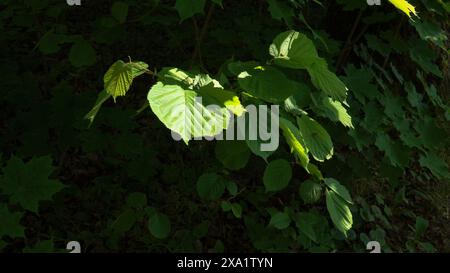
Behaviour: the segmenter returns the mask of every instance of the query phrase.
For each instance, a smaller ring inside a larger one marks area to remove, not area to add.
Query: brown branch
[[[203,64],[202,60],[201,49],[201,45],[204,38],[212,16],[215,7],[216,6],[212,3],[209,8],[206,18],[201,30],[199,31],[198,25],[196,20],[194,19],[196,18],[193,19],[194,27],[196,38],[196,46],[193,53],[191,61],[191,69],[195,61],[198,57],[200,64]]]
[[[340,69],[346,56],[348,51],[351,47],[351,42],[354,34],[360,21],[364,11],[364,9],[361,9],[358,14],[357,18],[356,18],[351,30],[348,36],[344,46],[341,52],[336,65],[336,71],[337,73]]]
[[[402,16],[399,23],[398,24],[394,34],[394,39],[398,38],[399,33],[402,25],[404,21],[404,17]],[[383,63],[382,67],[383,69],[385,68],[387,64],[391,54],[390,55],[390,51],[386,56]]]

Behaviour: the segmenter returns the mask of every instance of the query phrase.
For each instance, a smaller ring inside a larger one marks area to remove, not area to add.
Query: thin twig
[[[351,30],[348,36],[345,44],[338,59],[336,66],[336,71],[339,71],[342,65],[346,55],[347,55],[347,51],[348,51],[351,45],[352,38],[358,26],[364,11],[364,9],[361,9],[358,14],[357,18],[356,18]]]
[[[399,33],[402,25],[404,21],[404,19],[405,18],[401,17],[400,22],[398,24],[394,34],[394,39],[398,38]],[[390,55],[390,51],[386,56],[383,63],[382,67],[383,69],[385,68],[387,64],[391,54]]]
[[[203,39],[205,35],[214,10],[215,6],[214,4],[211,4],[209,9],[204,23],[199,33],[199,31],[198,24],[194,17],[193,21],[194,25],[194,29],[196,33],[197,41],[196,46],[193,53],[191,61],[191,68],[198,57],[199,59],[200,64],[202,64],[201,46]]]

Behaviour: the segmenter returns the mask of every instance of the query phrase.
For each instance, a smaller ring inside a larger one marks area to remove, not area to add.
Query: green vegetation
[[[449,207],[450,182],[449,161],[450,80],[448,38],[450,2],[442,0],[389,0],[376,7],[362,0],[270,0],[82,1],[82,6],[70,6],[63,0],[0,0],[0,82],[2,115],[0,119],[0,250],[7,252],[62,252],[69,241],[79,241],[84,252],[366,252],[367,241],[379,241],[383,252],[450,252]],[[192,140],[211,137],[223,132],[239,118],[249,118],[248,105],[268,106],[263,114],[279,116],[279,146],[274,152],[259,149],[269,141],[263,137],[232,140]],[[179,135],[183,141],[174,141],[171,131]],[[273,112],[272,105],[279,105],[279,113]],[[211,103],[219,107],[214,111],[207,107]]]

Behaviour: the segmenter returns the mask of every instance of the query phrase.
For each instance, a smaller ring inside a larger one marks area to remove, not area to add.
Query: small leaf
[[[299,194],[305,204],[311,204],[316,202],[320,199],[322,192],[322,187],[317,183],[311,180],[306,180],[300,185],[299,190]]]
[[[430,152],[425,155],[421,155],[419,161],[420,165],[427,168],[431,171],[433,175],[441,179],[450,178],[450,173],[448,169],[448,166],[444,160],[438,157],[435,153]]]
[[[107,93],[111,95],[114,99],[119,96],[124,96],[129,89],[131,85],[133,78],[133,69],[131,63],[126,63],[118,59],[108,70],[104,76],[104,86]]]
[[[128,8],[129,10],[128,4],[120,1],[116,1],[118,2],[114,2],[111,8],[111,13],[114,18],[120,23],[124,23],[126,20],[128,13]]]
[[[37,158],[32,158],[29,162],[25,163],[20,159],[14,156],[9,161],[4,169],[3,168],[4,178],[0,184],[0,188],[3,194],[10,195],[10,202],[14,204],[20,204],[23,208],[36,213],[38,212],[39,202],[42,200],[51,200],[53,195],[65,187],[64,185],[57,180],[49,179],[50,174],[54,171],[54,167],[52,165],[52,158],[48,156]]]
[[[225,189],[225,184],[222,177],[214,173],[206,173],[202,175],[201,175],[197,181],[197,191],[199,195],[202,199],[211,200],[215,200],[221,197]]]
[[[230,141],[216,141],[215,154],[217,159],[227,168],[231,170],[238,170],[244,168],[247,164],[250,157],[250,151],[246,145],[245,141],[230,140]]]
[[[122,234],[126,232],[132,228],[136,222],[137,218],[136,212],[135,211],[131,209],[127,209],[122,213],[120,214],[112,225],[111,227],[114,233],[118,234]]]
[[[231,209],[233,214],[236,218],[241,218],[242,214],[242,206],[240,204],[236,203],[232,203],[231,205]]]
[[[5,204],[0,204],[0,217],[1,221],[0,228],[0,238],[1,238],[5,235],[6,235],[12,238],[19,237],[24,237],[24,228],[20,223],[20,221],[23,215],[23,212],[10,212]]]
[[[303,233],[309,237],[312,241],[317,242],[317,237],[314,226],[312,225],[317,222],[317,218],[314,214],[302,212],[300,212],[296,220],[296,225],[302,233]]]
[[[147,198],[145,194],[140,192],[135,192],[128,195],[127,200],[127,204],[129,207],[136,208],[140,208],[144,207],[147,203]]]
[[[286,5],[283,1],[273,0],[267,0],[267,1],[269,5],[268,9],[271,14],[272,18],[276,19],[277,20],[284,20],[286,24],[290,25],[291,21],[291,19],[294,15],[294,11],[290,6]]]
[[[171,224],[169,219],[165,214],[161,213],[156,213],[150,217],[148,224],[149,229],[152,235],[159,239],[163,239],[167,237],[169,234],[171,230]]]
[[[205,0],[176,0],[175,8],[178,12],[181,19],[181,21],[183,21],[195,15],[196,14],[202,13],[204,12]]]
[[[272,216],[270,221],[269,226],[275,227],[276,229],[280,229],[280,230],[284,229],[288,227],[291,221],[291,220],[288,214],[284,212],[277,212]]]
[[[108,94],[106,90],[103,90],[103,91],[99,93],[96,101],[93,108],[86,114],[84,118],[89,120],[90,125],[92,124],[97,114],[104,102],[110,98],[111,96],[112,95]]]
[[[89,42],[83,39],[78,39],[71,48],[69,52],[69,60],[73,66],[78,67],[89,66],[93,65],[96,61],[96,51],[94,50]]]
[[[417,217],[416,218],[415,229],[416,237],[418,238],[422,236],[425,232],[428,227],[429,224],[427,220],[419,216]]]
[[[267,166],[264,172],[263,180],[266,191],[267,192],[275,191],[279,191],[285,188],[289,183],[292,177],[292,170],[289,162],[283,159],[278,159],[270,162]]]

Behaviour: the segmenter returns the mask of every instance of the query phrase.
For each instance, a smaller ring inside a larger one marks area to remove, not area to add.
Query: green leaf
[[[192,88],[194,84],[194,75],[191,74],[180,69],[171,67],[166,67],[162,69],[161,69],[158,74],[158,79],[163,83],[166,85],[179,85],[183,87],[184,88]]]
[[[307,151],[304,145],[304,141],[297,127],[290,121],[280,117],[280,127],[282,130],[287,143],[291,149],[291,153],[294,153],[295,157],[300,164],[306,169],[308,169],[309,159],[308,154],[307,156]]]
[[[297,69],[305,69],[309,67],[319,58],[315,47],[312,41],[303,34],[290,30],[292,31],[287,31],[280,34],[275,38],[269,49],[270,55],[274,56],[274,63],[280,66]]]
[[[192,138],[207,136],[213,137],[221,133],[224,129],[228,128],[230,114],[223,104],[223,101],[217,101],[214,97],[204,96],[201,97],[204,104],[213,104],[223,107],[219,109],[207,109],[199,100],[200,94],[193,90],[186,90],[177,85],[168,85],[158,82],[151,89],[148,95],[148,99],[151,109],[164,125],[171,130],[179,134],[186,144]]]
[[[23,215],[23,212],[10,212],[5,204],[0,204],[0,217],[1,221],[0,228],[0,239],[5,235],[9,236],[13,238],[18,237],[24,237],[24,228],[20,223],[20,221]]]
[[[267,166],[264,172],[263,180],[266,191],[267,192],[275,191],[279,191],[285,188],[289,183],[292,177],[292,170],[289,162],[283,159],[278,159],[270,162]]]
[[[277,212],[273,215],[272,216],[269,225],[270,226],[275,227],[275,228],[280,230],[285,229],[288,227],[291,221],[291,220],[288,214],[284,212]]]
[[[409,17],[411,18],[411,13],[417,16],[417,14],[415,10],[415,7],[405,0],[389,0],[394,6],[403,12]]]
[[[346,108],[338,101],[336,101],[326,96],[320,96],[316,106],[317,106],[317,111],[320,115],[328,118],[333,121],[338,121],[346,127],[353,128],[352,119],[348,113]]]
[[[235,93],[231,91],[225,90],[221,87],[214,86],[213,82],[209,83],[209,84],[201,86],[197,91],[202,97],[211,98],[220,105],[224,106],[234,114],[240,117],[246,110],[242,105],[238,97]]]
[[[89,42],[83,39],[78,39],[73,45],[70,50],[69,53],[69,60],[73,66],[78,67],[89,66],[93,65],[96,61],[96,51],[94,50]]]
[[[40,51],[44,54],[52,54],[58,52],[60,49],[59,43],[60,44],[62,39],[61,35],[59,35],[55,34],[53,30],[48,32],[43,36],[39,42],[38,47]]]
[[[423,40],[428,40],[432,42],[443,49],[446,50],[445,46],[445,42],[447,39],[446,33],[436,24],[432,22],[428,21],[423,22],[419,20],[414,20],[416,21],[410,21],[410,22],[415,28],[418,33]]]
[[[220,6],[221,7],[223,7],[222,2],[224,1],[222,0],[212,0],[212,2]]]
[[[252,153],[264,159],[264,161],[268,162],[267,159],[276,151],[262,151],[261,148],[261,144],[265,143],[264,142],[258,138],[257,140],[246,140],[246,143]]]
[[[347,231],[351,229],[353,222],[352,214],[345,200],[343,200],[335,191],[326,190],[326,201],[327,209],[334,224],[336,228],[340,231],[347,237]]]
[[[369,100],[374,100],[381,93],[377,90],[377,86],[371,82],[374,78],[372,74],[368,69],[364,68],[357,69],[354,65],[348,65],[345,70],[347,76],[343,78],[344,81],[348,86],[351,91],[352,95],[354,95],[357,100],[363,104],[366,104],[366,98]]]
[[[439,66],[434,63],[438,56],[433,50],[433,49],[429,47],[427,43],[418,39],[411,42],[409,54],[412,60],[418,64],[425,72],[434,74],[436,76],[441,78],[443,77],[442,72],[439,67]]]
[[[134,78],[138,76],[143,74],[147,69],[148,65],[142,62],[130,62],[126,63],[121,60],[117,60],[107,71],[104,76],[104,87],[107,93],[111,95],[114,100],[119,96],[125,96],[126,92],[128,92]]]
[[[128,206],[132,208],[141,208],[147,205],[147,198],[145,194],[140,192],[134,192],[130,194],[129,194],[126,201]]]
[[[111,13],[114,18],[120,23],[124,23],[126,20],[128,13],[128,4],[120,1],[116,1],[118,2],[114,2],[111,8]]]
[[[317,183],[311,180],[306,180],[300,185],[299,190],[299,194],[305,204],[311,204],[316,202],[320,199],[322,192],[322,187]]]
[[[203,14],[204,12],[205,0],[176,0],[175,9],[177,10],[182,22],[183,21],[195,15],[196,14]]]
[[[342,81],[333,73],[328,69],[326,61],[322,59],[319,59],[309,66],[307,69],[308,72],[311,77],[312,82],[315,87],[321,90],[326,94],[334,99],[343,102],[346,98],[348,89]]]
[[[296,219],[296,225],[298,229],[314,242],[317,242],[317,237],[314,226],[313,224],[317,222],[317,216],[311,213],[309,213],[301,212]]]
[[[392,165],[397,166],[403,168],[408,165],[410,157],[409,154],[409,150],[400,142],[395,142],[390,139],[390,137],[383,133],[377,136],[375,144],[381,151],[385,152],[385,154],[392,164]]]
[[[23,208],[31,211],[37,213],[39,205],[39,201],[46,200],[51,200],[51,197],[65,187],[59,181],[47,178],[54,171],[54,167],[52,165],[52,158],[48,156],[37,158],[32,158],[29,162],[25,163],[20,159],[14,156],[8,161],[6,166],[3,170],[4,178],[0,185],[3,194],[10,195],[10,202],[14,204],[20,204]]]
[[[221,203],[221,207],[224,212],[227,212],[231,210],[232,208],[232,206],[230,202],[226,201],[222,201]]]
[[[238,75],[238,81],[241,88],[246,92],[258,98],[271,102],[282,102],[290,96],[296,91],[296,86],[293,81],[289,80],[281,71],[269,66],[258,66],[243,72]]]
[[[322,161],[327,160],[331,158],[333,154],[333,144],[329,135],[325,129],[317,122],[311,118],[305,115],[297,119],[299,130],[303,138],[305,145],[308,149],[314,158],[318,161]]]
[[[214,173],[205,173],[200,176],[197,181],[197,191],[199,195],[202,199],[209,200],[216,200],[220,198],[224,192],[225,188],[225,184],[223,178],[220,176]]]
[[[245,141],[228,140],[226,141],[216,141],[215,154],[216,158],[227,168],[231,170],[238,170],[243,168],[246,166],[250,156],[250,151],[246,145]]]
[[[420,165],[427,168],[431,171],[433,175],[441,179],[450,178],[450,172],[449,172],[447,163],[442,159],[438,157],[435,153],[430,152],[425,155],[421,155],[419,161]]]
[[[108,70],[104,76],[104,86],[107,93],[111,95],[114,99],[119,96],[124,96],[129,89],[131,85],[133,78],[132,67],[130,63],[126,63],[118,59]]]
[[[416,237],[418,238],[422,236],[425,232],[428,227],[429,223],[427,220],[419,216],[417,217],[416,218],[415,229]]]
[[[227,181],[226,183],[226,187],[228,191],[232,196],[236,196],[238,192],[238,187],[236,183],[235,182]]]
[[[346,188],[346,187],[341,184],[336,180],[332,178],[325,178],[324,181],[327,186],[344,200],[350,204],[353,204],[350,194]]]
[[[118,234],[122,234],[130,230],[135,224],[137,220],[137,216],[135,211],[131,209],[127,209],[119,215],[115,221],[113,223],[111,227],[114,233]]]
[[[167,237],[170,233],[171,229],[171,225],[170,220],[165,214],[157,212],[151,216],[148,222],[148,226],[150,231],[153,236],[159,239],[163,239]]]
[[[242,206],[240,204],[236,203],[231,203],[231,208],[233,215],[237,218],[241,218],[242,214]]]
[[[277,20],[284,20],[286,24],[290,25],[292,20],[292,18],[294,15],[294,9],[293,9],[282,1],[274,0],[267,0],[267,1],[269,5],[268,9],[272,17],[273,18]]]
[[[104,102],[110,98],[111,96],[112,95],[108,94],[106,90],[103,90],[103,91],[99,93],[96,101],[93,108],[86,114],[84,118],[89,120],[90,125],[91,125],[100,109]]]

